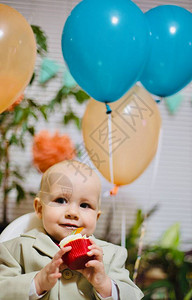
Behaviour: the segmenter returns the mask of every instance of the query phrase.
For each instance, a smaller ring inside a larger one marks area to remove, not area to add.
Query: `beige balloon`
[[[82,122],[82,129],[85,146],[90,157],[95,166],[108,181],[111,181],[110,170],[109,153],[111,153],[113,164],[113,183],[120,185],[130,184],[132,182],[142,174],[152,160],[156,152],[158,146],[158,142],[161,124],[161,119],[158,107],[151,95],[143,88],[136,85],[126,94],[119,100],[110,104],[110,108],[112,109],[111,120],[112,129],[111,132],[111,136],[108,135],[108,116],[106,113],[106,109],[105,104],[92,99],[90,101],[87,106]],[[112,152],[108,152],[110,148]]]
[[[25,18],[16,10],[4,4],[0,4],[0,113],[10,106],[19,96],[23,91],[29,82],[33,73],[36,57],[36,43],[34,35],[31,26],[27,22]]]

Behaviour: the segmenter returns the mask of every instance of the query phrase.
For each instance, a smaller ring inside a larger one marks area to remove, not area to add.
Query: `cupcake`
[[[94,256],[88,256],[87,253],[89,251],[88,246],[91,245],[90,239],[86,237],[86,235],[83,236],[79,233],[75,234],[73,234],[66,237],[62,240],[61,239],[60,245],[59,243],[60,248],[68,246],[71,246],[72,248],[69,252],[65,253],[62,258],[64,262],[70,269],[75,270],[81,269],[85,268],[85,264],[90,260],[94,259]]]

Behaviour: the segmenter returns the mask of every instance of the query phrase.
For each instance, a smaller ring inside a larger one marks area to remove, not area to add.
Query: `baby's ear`
[[[98,220],[101,214],[101,213],[100,209],[97,214],[97,220]]]
[[[40,200],[41,199],[37,197],[34,199],[34,203],[33,204],[36,214],[40,220],[42,217],[42,204]]]

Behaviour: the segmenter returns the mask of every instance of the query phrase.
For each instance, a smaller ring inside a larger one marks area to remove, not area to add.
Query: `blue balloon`
[[[73,77],[80,87],[86,91],[90,96],[99,101],[104,102],[112,102],[118,100],[130,88],[135,84],[143,70],[149,49],[149,28],[145,15],[132,1],[126,0],[83,0],[73,9],[64,26],[62,36],[62,50],[64,58]]]
[[[169,96],[176,93],[188,84],[192,78],[192,14],[182,7],[171,5],[164,5],[162,6],[158,6],[148,11],[146,14],[150,27],[150,52],[148,61],[142,74],[140,80],[144,87],[151,93],[162,97]]]

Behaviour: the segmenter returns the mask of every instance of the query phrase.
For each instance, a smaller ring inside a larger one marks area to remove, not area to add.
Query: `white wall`
[[[159,108],[161,113],[163,124],[162,126],[163,132],[161,147],[159,150],[159,160],[156,179],[152,185],[152,180],[155,170],[155,160],[149,167],[140,178],[128,186],[122,187],[115,198],[103,197],[103,214],[98,224],[96,235],[99,237],[104,237],[110,221],[111,227],[109,234],[112,241],[116,242],[120,242],[121,229],[122,211],[126,211],[127,230],[134,220],[136,208],[141,208],[145,211],[150,209],[155,204],[159,205],[158,210],[148,222],[145,242],[153,241],[158,239],[162,232],[175,222],[181,222],[182,241],[185,248],[191,247],[192,241],[192,189],[191,185],[192,177],[192,120],[191,116],[192,112],[192,83],[181,92],[185,98],[178,112],[173,117],[169,114],[164,102],[159,103]],[[5,0],[0,2],[12,6],[25,16],[30,24],[40,25],[46,33],[48,37],[49,52],[48,57],[63,64],[63,59],[60,46],[61,40],[61,35],[64,23],[71,10],[79,1],[67,0],[57,0],[53,1],[49,0]],[[69,133],[74,143],[82,143],[82,137],[74,126],[64,127],[61,122],[65,110],[65,106],[62,112],[58,112],[53,116],[48,124],[41,121],[37,124],[38,130],[46,128],[53,132],[58,129],[63,133]],[[61,85],[61,76],[49,82],[47,89],[39,87],[37,81],[28,92],[30,96],[42,103],[50,100]],[[145,11],[155,6],[163,4],[173,4],[182,6],[191,11],[192,11],[192,4],[191,0],[171,1],[137,0],[136,2],[143,11]],[[9,202],[9,219],[11,220],[24,213],[32,210],[32,199],[22,202],[18,207],[15,203],[13,194]],[[31,140],[29,140],[26,150],[22,153],[15,148],[12,155],[14,161],[14,157],[23,169],[31,163]],[[37,191],[39,186],[40,176],[33,168],[30,172],[26,172],[27,186]],[[106,180],[102,178],[103,192],[108,190],[112,187]],[[82,116],[86,106],[75,106],[76,111]],[[2,208],[1,203],[0,212],[1,213]],[[39,61],[36,62],[38,67]]]

